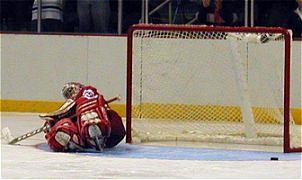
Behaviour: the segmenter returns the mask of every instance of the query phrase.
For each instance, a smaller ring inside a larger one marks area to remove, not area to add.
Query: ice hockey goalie
[[[40,117],[46,121],[46,124],[50,127],[45,136],[48,144],[52,150],[60,152],[67,151],[84,151],[88,149],[93,149],[101,152],[104,148],[111,148],[118,144],[125,136],[125,129],[123,125],[121,117],[113,110],[109,106],[109,102],[105,100],[103,96],[97,90],[97,89],[91,86],[86,86],[75,82],[71,82],[64,85],[62,93],[66,101],[58,110],[51,113],[41,114]]]

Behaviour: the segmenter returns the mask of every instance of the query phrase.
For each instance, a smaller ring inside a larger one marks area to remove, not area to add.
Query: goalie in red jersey
[[[101,151],[105,148],[111,148],[118,144],[125,136],[125,130],[120,116],[113,110],[109,108],[109,103],[117,99],[116,98],[106,101],[102,95],[97,90],[97,89],[91,86],[85,86],[79,83],[71,82],[64,85],[62,93],[66,100],[66,102],[55,112],[40,115],[40,117],[46,121],[50,128],[46,133],[45,137],[49,146],[50,146],[52,150],[61,152],[66,151],[85,151],[88,149],[92,149]]]

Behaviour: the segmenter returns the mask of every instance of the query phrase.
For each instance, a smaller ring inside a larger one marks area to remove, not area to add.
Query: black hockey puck
[[[278,160],[278,157],[271,157],[270,160]]]

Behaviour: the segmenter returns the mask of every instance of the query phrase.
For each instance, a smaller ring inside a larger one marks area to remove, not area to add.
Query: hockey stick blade
[[[6,127],[2,129],[2,137],[3,137],[5,141],[9,142],[13,140],[14,138],[12,136],[10,131],[8,127]]]

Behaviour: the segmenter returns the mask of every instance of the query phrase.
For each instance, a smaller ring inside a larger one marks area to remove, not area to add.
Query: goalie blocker
[[[42,118],[51,126],[50,130],[46,133],[45,137],[50,148],[55,151],[81,151],[92,148],[101,151],[105,148],[111,148],[118,144],[125,136],[125,129],[123,125],[121,117],[113,110],[109,108],[108,102],[104,99],[102,95],[98,93],[97,89],[91,86],[84,86],[81,84],[72,82],[65,85],[62,91],[63,95],[67,100],[63,106],[58,110],[52,113],[41,115],[39,116]]]

